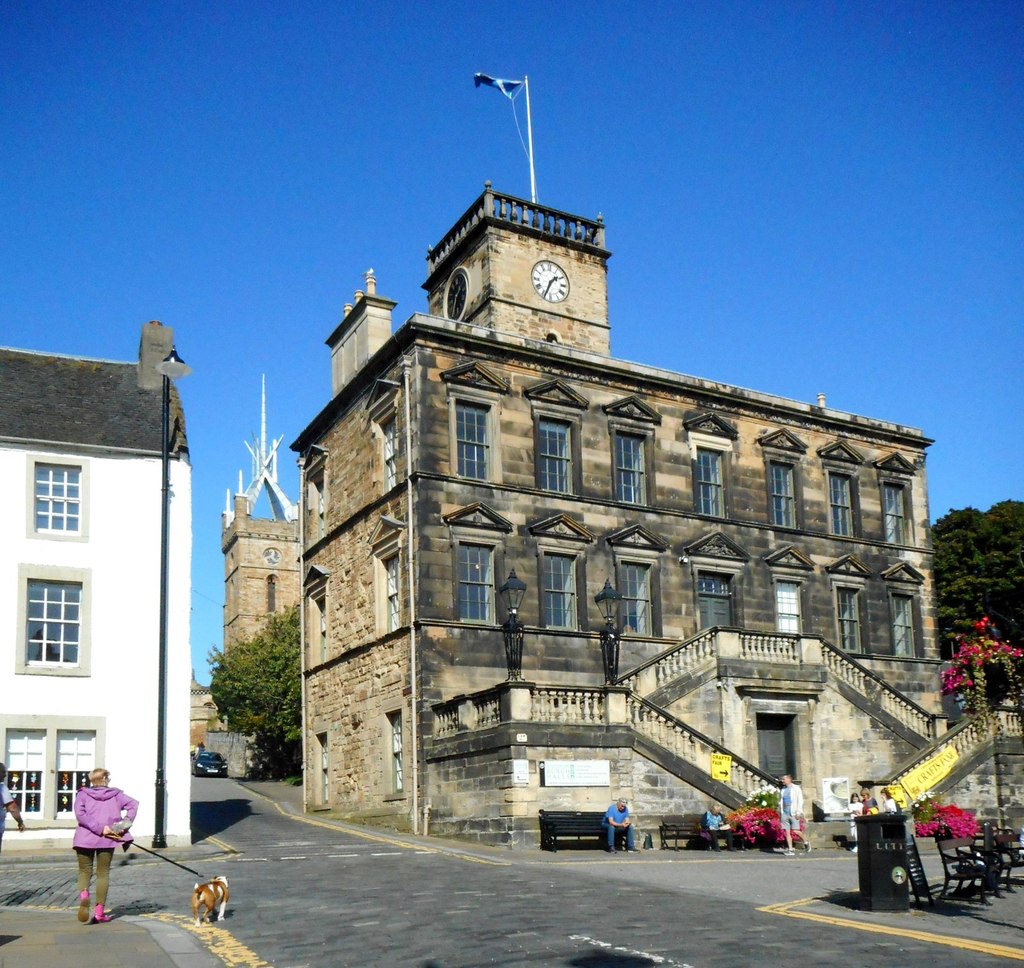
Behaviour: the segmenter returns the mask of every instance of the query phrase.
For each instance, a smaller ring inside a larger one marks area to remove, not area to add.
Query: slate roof
[[[49,354],[0,347],[0,439],[76,444],[160,453],[161,391],[140,389],[137,382],[137,364]],[[179,428],[179,441],[171,446],[174,452],[187,451],[182,410],[176,387],[171,383],[172,442]]]

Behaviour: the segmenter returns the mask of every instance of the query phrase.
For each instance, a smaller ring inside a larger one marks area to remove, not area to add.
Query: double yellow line
[[[758,911],[837,927],[841,927],[917,941],[1024,962],[1024,949],[982,941],[908,929],[864,922],[796,909],[820,900],[814,897],[762,907]]]

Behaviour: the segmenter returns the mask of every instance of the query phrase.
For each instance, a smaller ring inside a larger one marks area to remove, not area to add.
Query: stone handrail
[[[604,724],[606,716],[605,694],[603,688],[570,688],[538,686],[531,693],[531,720],[536,721],[563,724],[583,724],[587,725]]]
[[[740,657],[745,660],[760,661],[787,664],[798,664],[801,660],[801,654],[799,637],[793,634],[743,631],[740,634]]]
[[[590,220],[492,190],[489,182],[485,182],[485,192],[475,201],[438,244],[428,251],[428,266],[430,274],[444,261],[455,247],[484,219],[525,226],[544,234],[603,248],[605,227],[601,218]]]
[[[993,737],[992,725],[977,717],[971,717],[962,721],[916,755],[912,760],[904,762],[892,776],[892,782],[898,782],[927,760],[938,755],[944,750],[952,747],[960,758],[969,753]],[[994,711],[996,732],[1005,735],[1022,736],[1022,719],[1019,710],[1007,707],[1000,707]]]
[[[605,687],[566,687],[525,684],[517,689],[529,690],[529,708],[513,709],[502,701],[511,688],[506,684],[468,696],[460,696],[434,706],[435,720],[435,737],[449,736],[464,730],[480,729],[510,721],[523,721],[569,725],[604,725],[608,719]]]
[[[629,686],[632,691],[640,693],[651,691],[684,674],[691,673],[699,667],[712,664],[717,658],[717,629],[705,630],[669,649],[636,667],[619,679],[620,684]],[[653,687],[649,690],[641,688],[641,679],[648,679],[652,673],[654,678]]]
[[[934,740],[938,736],[937,718],[895,689],[873,672],[826,640],[821,639],[822,658],[830,674],[844,681],[858,692],[877,703],[889,715],[906,727],[924,737]]]
[[[729,750],[683,722],[643,699],[630,694],[627,698],[627,714],[630,726],[657,745],[667,750],[711,775],[711,754],[716,753],[729,755],[732,759],[730,780],[726,784],[745,798],[767,786],[775,788],[775,779],[748,762],[738,758]]]

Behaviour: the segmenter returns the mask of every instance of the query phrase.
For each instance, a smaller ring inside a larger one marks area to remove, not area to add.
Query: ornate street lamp
[[[605,620],[605,626],[600,631],[600,642],[606,683],[613,683],[618,679],[619,651],[621,629],[618,623],[618,612],[621,596],[607,578],[604,587],[595,597],[595,601],[598,605]]]
[[[168,643],[169,488],[170,412],[170,388],[171,380],[187,376],[191,371],[172,346],[171,353],[155,367],[162,376],[161,465],[161,527],[158,683],[158,709],[155,796],[155,821],[152,847],[166,848],[166,793],[165,770],[166,720],[166,670]]]
[[[524,626],[518,619],[518,611],[527,588],[527,584],[518,578],[513,568],[507,579],[500,588],[499,592],[509,616],[501,627],[503,632],[509,681],[517,681],[522,679],[522,666]]]

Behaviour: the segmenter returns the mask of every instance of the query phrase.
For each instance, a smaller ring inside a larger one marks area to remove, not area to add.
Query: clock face
[[[281,560],[281,554],[276,548],[267,548],[263,553],[264,559],[268,565],[275,566],[279,564]]]
[[[468,278],[465,270],[459,269],[452,276],[448,286],[446,305],[447,316],[455,321],[461,319],[465,309],[468,289]]]
[[[555,263],[547,260],[542,260],[535,265],[532,271],[532,283],[537,293],[545,300],[554,303],[563,301],[569,293],[569,282],[565,271]]]

